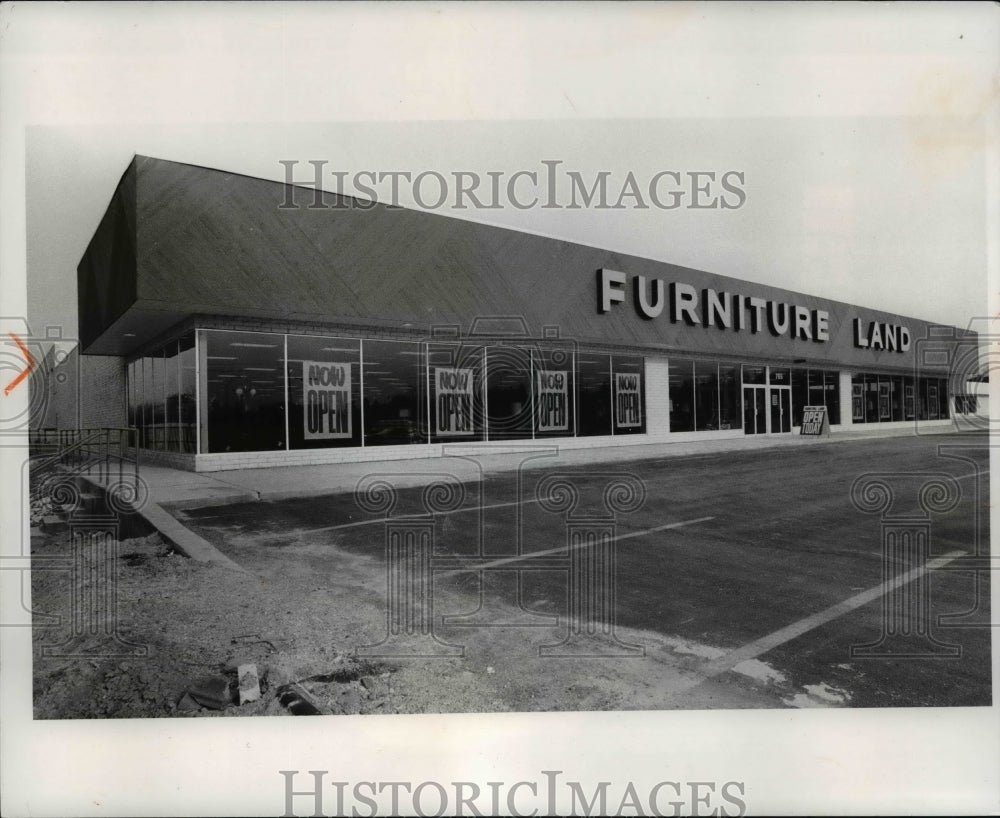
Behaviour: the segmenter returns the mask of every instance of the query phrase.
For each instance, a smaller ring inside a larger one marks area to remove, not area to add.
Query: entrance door
[[[771,387],[769,391],[770,417],[770,433],[790,433],[791,426],[790,389]]]
[[[743,405],[744,428],[745,434],[765,434],[767,429],[766,386],[745,386],[743,390]]]

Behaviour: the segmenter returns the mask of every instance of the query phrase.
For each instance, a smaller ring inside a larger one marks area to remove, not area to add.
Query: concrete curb
[[[148,502],[136,511],[166,540],[179,552],[195,561],[220,564],[244,573],[250,572],[222,553],[214,546],[184,526],[172,515],[156,503]]]
[[[184,526],[173,516],[157,503],[148,500],[138,508],[133,507],[133,511],[140,516],[180,553],[189,558],[199,562],[215,563],[249,574],[246,569],[222,553],[214,546]],[[103,483],[86,474],[79,474],[84,482],[105,494],[107,488]]]

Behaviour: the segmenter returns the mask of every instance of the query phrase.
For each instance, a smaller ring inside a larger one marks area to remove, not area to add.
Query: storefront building
[[[578,448],[796,432],[805,406],[825,406],[831,430],[950,425],[966,377],[954,364],[978,345],[975,333],[600,249],[433,214],[386,206],[169,161],[138,157],[130,164],[78,268],[81,352],[115,359],[124,370],[125,394],[100,397],[122,403],[127,424],[138,428],[145,454],[200,471],[258,466],[431,456],[451,444],[470,444],[489,451],[537,440]]]

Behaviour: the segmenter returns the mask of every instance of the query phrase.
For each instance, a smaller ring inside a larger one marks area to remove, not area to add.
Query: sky
[[[732,170],[745,173],[746,204],[731,210],[504,209],[453,214],[958,326],[1000,312],[1000,159],[1000,15],[995,4],[576,3],[542,4],[127,4],[0,4],[0,331],[27,317],[36,336],[52,325],[75,335],[75,269],[129,159],[136,153],[282,180],[281,160],[326,160],[338,170],[535,171],[545,159],[585,173]],[[337,732],[280,719],[171,720],[41,724],[30,720],[30,672],[30,632],[6,627],[2,647],[5,795],[36,814],[83,813],[99,801],[101,814],[242,814],[280,809],[276,769],[331,769],[347,780],[453,780],[535,779],[548,747],[566,747],[566,766],[579,780],[626,780],[637,774],[686,780],[743,778],[752,788],[755,813],[918,813],[997,809],[997,780],[966,775],[996,750],[996,708],[985,712],[637,713],[424,717],[338,723]],[[627,734],[631,719],[662,724],[662,742],[641,748],[606,743],[610,724]],[[0,404],[0,421],[23,410],[27,390],[16,390]],[[22,514],[20,494],[0,491],[3,520]],[[0,473],[22,475],[16,451],[0,447]],[[59,788],[45,786],[58,768]]]
[[[284,181],[290,161],[295,182],[314,180],[313,160],[321,163],[325,188],[359,195],[357,184],[372,186],[384,201],[394,196],[391,181],[374,182],[364,172],[436,172],[445,179],[449,196],[436,213],[511,227],[942,323],[964,326],[987,313],[985,156],[982,149],[963,145],[965,123],[950,118],[804,117],[408,122],[275,122],[233,125],[132,124],[31,127],[26,135],[29,318],[34,326],[63,325],[69,338],[76,328],[75,269],[125,167],[135,153]],[[574,200],[570,173],[577,173],[588,189],[606,172],[609,205],[615,205],[631,173],[639,193],[621,198],[621,207],[569,206]],[[438,177],[428,176],[417,186],[399,176],[398,204],[433,207],[441,197]],[[491,205],[489,172],[502,173],[498,209],[476,207],[469,197],[457,198],[455,172],[481,178],[478,202]],[[555,167],[557,208],[546,208],[548,168]],[[743,201],[720,185],[726,173],[730,184],[744,192]],[[520,171],[538,175],[519,179],[509,197],[507,183]],[[928,156],[927,140],[932,133],[942,147]],[[695,184],[709,189],[695,200],[691,173],[698,173]]]

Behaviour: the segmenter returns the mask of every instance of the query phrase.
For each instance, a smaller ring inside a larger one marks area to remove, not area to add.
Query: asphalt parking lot
[[[433,636],[443,643],[487,646],[498,631],[535,625],[567,636],[575,624],[601,632],[587,644],[609,643],[606,625],[613,623],[619,645],[638,646],[628,661],[641,668],[666,643],[685,668],[683,682],[657,692],[660,707],[706,707],[705,690],[754,686],[751,706],[960,706],[991,704],[988,530],[988,450],[985,439],[936,435],[704,455],[573,469],[546,468],[493,476],[433,496],[418,488],[399,488],[391,510],[348,494],[193,509],[179,514],[186,524],[248,570],[265,577],[303,570],[319,577],[336,575],[347,559],[367,559],[372,580],[363,593],[367,604],[386,575],[388,524],[432,524],[433,551],[426,588],[433,590]],[[592,571],[601,593],[572,592],[573,570]],[[614,556],[614,563],[589,564],[583,557],[571,565],[569,550]],[[868,488],[852,495],[852,484],[867,476]],[[631,704],[627,697],[618,706],[651,706],[648,697]],[[613,537],[614,549],[596,547],[601,537]],[[372,622],[373,631],[387,628],[384,620]],[[372,466],[391,485],[391,473]]]

